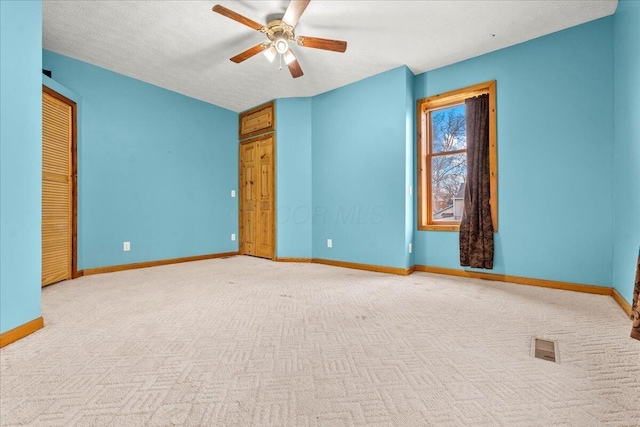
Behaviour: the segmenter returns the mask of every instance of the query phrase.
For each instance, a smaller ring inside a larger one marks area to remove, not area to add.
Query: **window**
[[[464,205],[464,188],[467,177],[467,150],[465,112],[465,100],[482,94],[489,94],[490,111],[489,126],[491,184],[491,206],[494,229],[497,232],[497,170],[495,80],[462,89],[418,100],[418,227],[422,230],[458,231]]]

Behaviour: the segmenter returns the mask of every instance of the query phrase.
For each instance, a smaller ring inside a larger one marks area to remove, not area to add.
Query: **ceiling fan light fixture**
[[[276,37],[274,41],[274,45],[277,52],[277,53],[282,54],[286,53],[289,49],[288,42],[286,38],[284,36],[280,35],[281,36]]]
[[[270,61],[268,62],[273,62],[277,54],[276,48],[273,45],[267,49],[263,51],[264,56]]]

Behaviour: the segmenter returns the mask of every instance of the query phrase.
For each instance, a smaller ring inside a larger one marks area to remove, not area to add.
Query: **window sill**
[[[423,231],[459,231],[460,225],[458,224],[428,224],[430,225],[426,225],[420,226],[419,225],[418,230]]]

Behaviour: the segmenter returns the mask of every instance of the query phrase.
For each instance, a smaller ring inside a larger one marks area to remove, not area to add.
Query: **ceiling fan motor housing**
[[[288,51],[288,41],[294,40],[295,36],[293,27],[281,20],[273,20],[267,24],[266,31],[266,35],[272,42],[278,53],[283,54]]]

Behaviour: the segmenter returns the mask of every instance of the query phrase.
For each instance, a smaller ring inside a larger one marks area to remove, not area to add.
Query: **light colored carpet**
[[[640,425],[640,343],[629,338],[630,321],[610,297],[418,273],[402,277],[318,265],[276,263],[243,256],[85,277],[43,289],[44,329],[0,351],[1,425],[101,425],[306,426],[545,426]],[[530,342],[533,335],[560,340],[561,363],[557,364],[530,357]]]

